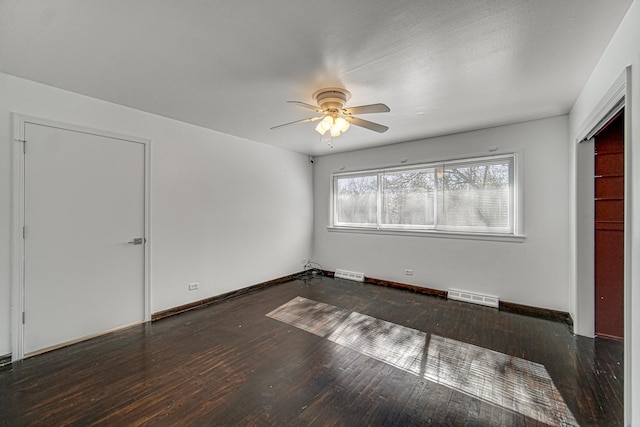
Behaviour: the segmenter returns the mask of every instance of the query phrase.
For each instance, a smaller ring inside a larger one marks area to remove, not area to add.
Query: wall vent
[[[350,280],[361,282],[364,282],[364,273],[347,271],[346,270],[336,269],[335,274],[335,278],[338,278]]]
[[[499,308],[499,297],[487,295],[480,294],[464,291],[453,289],[449,289],[447,296],[449,299],[473,303],[492,307]]]

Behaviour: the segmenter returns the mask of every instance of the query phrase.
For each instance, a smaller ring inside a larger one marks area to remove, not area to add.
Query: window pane
[[[439,225],[444,228],[474,231],[499,232],[512,232],[512,224],[510,220],[512,190],[510,173],[512,163],[511,159],[500,159],[500,160],[478,163],[451,165],[444,165],[442,217],[438,219]]]
[[[386,173],[382,175],[382,225],[434,226],[434,204],[435,182],[434,169],[417,170]]]
[[[336,200],[335,219],[337,224],[360,224],[375,225],[377,222],[377,175],[371,175],[367,176],[358,176],[336,177]]]

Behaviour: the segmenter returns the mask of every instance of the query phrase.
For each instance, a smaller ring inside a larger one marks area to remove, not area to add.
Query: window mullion
[[[377,229],[381,229],[382,219],[382,174],[385,172],[379,172],[377,175]]]
[[[444,218],[444,164],[439,164],[434,167],[435,180],[436,184],[435,186],[434,205],[434,229],[437,230],[439,229],[440,222],[442,218]]]
[[[337,209],[337,205],[338,189],[337,187],[338,177],[334,175],[332,180],[331,203],[331,211],[330,213],[331,217],[330,219],[333,226],[336,223],[338,218]]]
[[[516,200],[516,170],[515,172],[516,164],[513,156],[510,161],[509,174],[509,201],[510,205],[509,207],[510,211],[509,220],[510,232],[514,235],[516,232],[516,227],[519,225],[515,222],[517,221]]]

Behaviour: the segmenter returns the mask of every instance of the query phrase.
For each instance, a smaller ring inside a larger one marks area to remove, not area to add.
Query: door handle
[[[141,237],[137,238],[135,238],[131,241],[127,242],[127,244],[132,245],[140,245],[146,243],[146,239]]]

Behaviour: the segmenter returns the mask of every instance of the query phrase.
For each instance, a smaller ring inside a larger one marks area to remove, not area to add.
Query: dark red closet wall
[[[595,327],[596,335],[605,337],[622,338],[624,334],[624,193],[624,114],[620,114],[595,136],[595,298]]]

